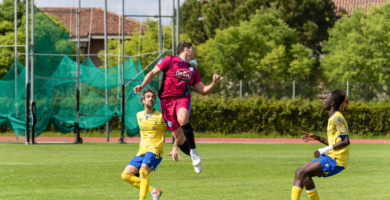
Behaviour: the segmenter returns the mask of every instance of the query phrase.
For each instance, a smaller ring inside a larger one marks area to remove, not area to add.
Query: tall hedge
[[[325,132],[328,118],[328,112],[322,109],[323,100],[316,100],[312,101],[305,99],[298,98],[294,99],[276,100],[258,96],[242,98],[228,98],[221,96],[210,96],[204,97],[197,95],[192,95],[191,112],[190,122],[196,132],[215,132],[228,134],[249,132],[266,134],[270,133],[284,135],[300,135],[302,131],[318,131]],[[368,103],[351,101],[349,108],[343,113],[348,123],[350,133],[359,134],[363,134],[384,135],[390,132],[390,102]],[[118,131],[122,128],[118,117],[113,117],[110,121],[110,131]],[[0,132],[12,131],[4,125],[0,128]],[[106,127],[104,126],[92,130],[104,132]],[[54,127],[48,126],[46,131],[53,131]],[[126,113],[128,115],[133,113]]]
[[[196,95],[192,97],[191,108],[192,115],[190,118],[190,122],[196,131],[203,132],[236,133],[248,132],[263,133],[278,133],[282,135],[295,135],[300,134],[304,131],[326,131],[327,121],[329,117],[327,111],[323,110],[322,106],[323,100],[317,100],[311,101],[299,98],[293,99],[279,100],[269,99],[265,97],[250,97],[241,99],[237,98],[229,98],[218,96],[212,96],[204,97]],[[390,106],[390,102],[374,103],[364,103],[351,101],[349,108],[343,113],[349,126],[350,133],[357,133],[364,134],[368,133],[376,135],[384,135],[390,132],[389,116]]]

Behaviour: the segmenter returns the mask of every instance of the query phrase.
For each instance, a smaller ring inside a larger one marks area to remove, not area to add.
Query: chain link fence
[[[245,98],[253,95],[266,96],[270,98],[281,99],[301,97],[307,99],[324,99],[328,93],[336,89],[341,89],[349,96],[351,100],[368,101],[377,101],[390,100],[390,83],[385,84],[370,82],[352,82],[348,81],[344,83],[333,83],[313,81],[303,81],[295,82],[297,81],[274,82],[242,81],[233,81],[221,80],[218,86],[212,92],[230,97],[236,97]]]

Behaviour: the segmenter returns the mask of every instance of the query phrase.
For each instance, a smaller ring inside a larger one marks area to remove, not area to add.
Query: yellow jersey
[[[153,153],[157,155],[162,154],[159,156],[163,155],[164,135],[165,131],[167,127],[162,115],[159,111],[155,110],[154,113],[149,116],[145,115],[145,111],[137,112],[137,119],[140,130],[141,138],[140,144],[140,148],[136,156],[141,156],[149,152]]]
[[[328,142],[329,146],[335,144],[341,140],[341,137],[347,137],[348,135],[348,126],[346,121],[344,117],[341,113],[337,111],[334,115],[330,117],[328,121],[327,132]],[[327,153],[327,155],[334,159],[336,158],[337,165],[342,166],[343,166],[345,169],[348,163],[349,153],[350,148],[349,145],[347,146],[337,150],[332,150]]]

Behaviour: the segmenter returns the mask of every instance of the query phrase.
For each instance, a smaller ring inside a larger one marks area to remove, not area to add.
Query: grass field
[[[270,200],[289,199],[295,171],[298,167],[311,160],[313,152],[323,145],[317,144],[198,144],[198,151],[202,157],[203,172],[197,175],[193,170],[190,158],[183,155],[179,163],[174,163],[168,155],[172,145],[166,143],[164,159],[158,167],[156,172],[151,173],[150,178],[151,186],[163,189],[162,200],[187,199],[195,200],[224,199],[244,200],[249,199],[263,199]],[[4,144],[0,145],[0,199],[138,199],[139,191],[121,179],[121,173],[130,159],[135,155],[138,149],[138,144],[134,143],[123,145],[112,143],[85,143],[81,145],[54,145],[44,144],[32,146],[27,146],[23,144]],[[390,199],[389,185],[390,181],[390,144],[351,144],[350,162],[348,168],[339,174],[329,178],[314,178],[321,200],[371,199]],[[309,199],[304,191],[300,199]]]

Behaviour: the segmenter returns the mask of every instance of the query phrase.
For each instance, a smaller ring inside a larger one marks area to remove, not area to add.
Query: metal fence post
[[[177,0],[177,4],[176,17],[176,44],[177,46],[180,42],[180,0]],[[174,143],[175,139],[172,133],[172,143]],[[172,52],[172,55],[176,54],[174,53],[176,52]]]
[[[295,99],[295,80],[293,80],[293,99]]]
[[[107,106],[109,104],[108,99],[108,88],[107,90],[108,84],[107,80],[108,70],[108,46],[107,42],[108,38],[107,33],[107,0],[105,0],[104,5],[104,35],[105,57],[105,87],[106,85],[105,92],[106,102]],[[109,122],[106,122],[106,142],[109,142]]]
[[[81,0],[79,0],[78,3],[78,20],[77,39],[77,69],[76,92],[76,120],[74,128],[75,135],[76,139],[75,143],[78,144],[82,144],[83,141],[81,137],[80,136],[80,127],[79,129],[80,121],[80,99],[81,91],[80,72],[80,46],[80,33],[81,27],[80,29],[81,23]]]
[[[159,14],[158,19],[159,20],[158,25],[158,33],[159,49],[159,50],[161,54],[163,50],[162,37],[162,26],[161,22],[162,24],[161,19],[161,0],[158,0],[159,12],[158,10]]]
[[[121,101],[122,115],[121,130],[121,134],[120,138],[118,142],[120,144],[125,144],[126,142],[124,141],[125,135],[124,136],[125,132],[125,99],[126,101],[125,92],[125,84],[124,82],[125,78],[124,74],[125,72],[124,68],[125,62],[125,58],[124,54],[125,50],[124,29],[124,19],[125,21],[124,14],[125,16],[124,9],[124,4],[125,6],[124,0],[122,0],[122,41],[122,69],[121,67],[122,73],[122,82],[121,80],[122,86],[121,84],[122,92],[122,97]]]
[[[172,56],[176,55],[175,54],[175,21],[174,17],[175,9],[175,1],[173,1],[173,8],[172,12],[173,10],[172,19]]]
[[[34,0],[31,0],[31,61],[30,65],[31,69],[31,76],[30,80],[31,84],[31,97],[30,101],[31,105],[31,117],[32,121],[31,136],[31,144],[36,144],[35,139],[35,127],[37,122],[36,117],[36,105],[34,101],[34,85],[35,81],[34,78],[34,74],[35,68],[34,70],[35,64],[34,66],[35,58],[34,60],[35,46],[35,37],[34,39],[35,31],[35,21],[34,10],[35,12],[34,5],[35,4]]]
[[[26,36],[25,43],[26,41],[25,48],[25,52],[26,50],[25,57],[25,141],[26,145],[28,145],[30,141],[30,137],[29,128],[30,124],[29,123],[29,90],[30,86],[29,79],[29,46],[30,48],[29,42],[30,44],[29,37],[29,1],[25,1],[26,5],[26,23],[25,38]]]
[[[18,110],[17,95],[17,90],[18,84],[17,86],[18,77],[17,79],[18,73],[18,63],[17,59],[18,57],[17,50],[18,52],[17,45],[17,0],[14,0],[14,36],[15,48],[14,46],[15,53],[14,57],[15,63],[14,67],[16,68],[14,69],[15,75],[15,100],[16,114],[16,118],[18,118],[18,114],[19,108]],[[16,132],[16,141],[18,141],[18,135]]]
[[[240,80],[240,100],[242,97],[242,80]]]
[[[177,0],[176,20],[176,33],[177,35],[176,40],[176,44],[177,46],[180,42],[180,0]]]

